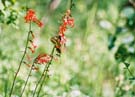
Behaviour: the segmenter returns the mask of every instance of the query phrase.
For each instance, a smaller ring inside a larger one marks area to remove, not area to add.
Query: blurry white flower
[[[111,23],[105,20],[101,20],[103,21],[100,21],[99,25],[103,28],[108,29],[110,29],[112,27]]]
[[[74,90],[72,91],[71,92],[71,97],[77,97],[81,95],[81,92],[78,90]]]
[[[129,86],[131,85],[126,85],[122,88],[126,91],[129,91],[131,87]]]

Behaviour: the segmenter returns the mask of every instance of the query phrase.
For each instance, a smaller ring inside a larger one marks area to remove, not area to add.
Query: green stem
[[[31,33],[31,24],[30,22],[29,31],[27,37],[27,39],[24,53],[23,54],[23,55],[19,64],[19,66],[15,74],[11,88],[9,95],[9,97],[11,97],[13,90],[15,85],[16,79],[20,70],[22,64],[25,56],[26,55],[28,46],[30,33]]]
[[[45,78],[47,74],[47,71],[53,59],[53,55],[55,48],[55,46],[54,46],[51,53],[51,57],[52,57],[49,63],[45,65],[44,69],[40,78],[37,83],[33,93],[33,97],[34,97],[39,84],[40,84],[40,81],[41,83],[42,85]],[[39,90],[41,90],[40,88],[42,88],[41,84],[40,86]],[[39,93],[39,92],[38,90],[38,94],[37,97],[38,97]],[[43,79],[42,83],[41,81],[42,79]],[[49,65],[49,66],[48,67],[48,65]]]
[[[43,77],[43,72],[40,78],[37,83],[33,93],[33,97],[34,97],[39,84],[41,81]],[[45,71],[46,67],[46,65],[44,68]]]
[[[128,71],[133,78],[134,78],[133,74],[132,73],[128,67],[127,69]]]
[[[42,74],[43,75],[43,79],[40,85],[37,95],[37,97],[39,97],[40,92],[44,83],[44,82],[47,77],[47,73],[51,64],[51,63],[53,59],[53,55],[55,47],[52,49],[51,55],[52,57],[49,63],[47,65],[46,63],[46,68],[44,70]]]
[[[130,70],[128,66],[127,67],[125,63],[124,62],[125,68],[126,70],[127,68],[127,70],[132,77],[133,78],[135,78],[135,77]]]
[[[34,60],[33,63],[30,69],[28,76],[26,80],[22,91],[20,97],[22,97],[25,89],[27,85],[29,79],[32,71],[32,69],[34,66]]]
[[[70,11],[72,9],[73,5],[73,0],[70,0]]]

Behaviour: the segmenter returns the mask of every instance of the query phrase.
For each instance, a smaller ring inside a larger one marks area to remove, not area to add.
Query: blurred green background
[[[45,84],[41,92],[41,97],[135,97],[135,80],[128,80],[131,76],[124,67],[123,62],[127,61],[130,65],[129,68],[134,75],[135,67],[135,26],[135,5],[134,0],[73,0],[74,4],[72,11],[72,15],[75,20],[75,24],[74,28],[69,28],[65,35],[68,37],[67,45],[66,49],[61,56],[58,61],[53,61],[53,62],[49,70],[49,78]],[[0,97],[7,97],[10,90],[13,79],[14,74],[18,67],[18,64],[22,56],[26,40],[26,36],[28,31],[28,24],[25,23],[24,19],[26,6],[35,10],[38,18],[42,19],[44,23],[44,27],[40,29],[34,24],[32,25],[32,29],[38,41],[38,45],[37,53],[41,53],[43,52],[50,53],[53,46],[49,39],[56,34],[58,30],[62,16],[66,11],[68,9],[70,0],[1,0],[0,3]],[[21,68],[16,84],[15,89],[13,93],[15,97],[19,97],[18,96],[26,79],[29,69],[25,64]],[[38,71],[33,71],[25,92],[24,97],[30,97],[33,89],[42,72],[43,64]],[[121,57],[117,57],[118,54]]]

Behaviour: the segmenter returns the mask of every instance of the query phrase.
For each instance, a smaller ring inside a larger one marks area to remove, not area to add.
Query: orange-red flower
[[[61,25],[59,27],[58,35],[51,38],[52,43],[55,45],[56,50],[60,56],[61,53],[63,48],[65,47],[66,41],[67,40],[65,34],[66,31],[68,26],[73,27],[74,27],[74,18],[71,17],[71,12],[72,11],[68,10],[67,11],[64,16],[63,16]]]
[[[32,53],[34,53],[37,47],[37,44],[36,46],[32,40],[29,40],[31,44],[31,45],[32,46],[28,47]]]
[[[40,27],[44,26],[43,25],[43,23],[39,20],[37,18],[35,14],[35,11],[31,9],[30,8],[27,12],[25,18],[24,16],[26,23],[34,22],[35,23]]]
[[[44,64],[50,62],[51,58],[51,56],[46,54],[41,54],[36,58],[35,63],[38,64]]]
[[[60,43],[61,45],[65,45],[67,40],[64,34],[63,34],[61,35],[60,36]]]
[[[43,23],[39,20],[36,18],[34,18],[33,21],[34,22],[40,27],[44,26],[43,25]]]
[[[68,26],[74,27],[74,18],[71,17],[71,13],[70,10],[67,10],[67,11],[64,17],[63,18],[62,24],[60,25],[59,30],[59,35],[61,36],[62,34],[62,39]]]
[[[74,19],[72,18],[68,18],[66,22],[64,23],[68,23],[66,24],[72,27],[74,27]]]
[[[59,34],[64,34],[64,33],[66,30],[66,25],[60,25],[59,30]]]
[[[31,9],[30,8],[27,12],[26,16],[24,17],[27,23],[28,21],[28,23],[32,21],[33,21],[34,18],[36,18],[35,11]]]
[[[28,47],[33,54],[35,52],[35,48],[29,47]]]
[[[30,41],[33,48],[36,49],[37,48],[37,44],[36,46],[33,41]]]

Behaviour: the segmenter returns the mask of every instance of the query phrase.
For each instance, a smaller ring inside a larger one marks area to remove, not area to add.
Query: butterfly
[[[51,38],[51,41],[55,46],[57,53],[58,56],[60,56],[61,52],[61,43],[60,45],[61,37],[59,36],[55,36]]]

